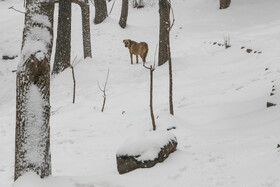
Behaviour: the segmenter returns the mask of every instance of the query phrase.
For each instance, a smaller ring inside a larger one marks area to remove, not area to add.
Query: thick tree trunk
[[[231,3],[231,0],[220,0],[220,9],[225,9],[229,7]]]
[[[80,7],[81,7],[82,19],[83,37],[83,44],[84,58],[90,58],[92,57],[91,46],[90,26],[90,10],[88,2],[88,0],[84,0],[86,1],[83,3],[79,3]]]
[[[95,8],[95,14],[94,23],[97,24],[101,23],[105,20],[108,15],[107,11],[107,7],[106,0],[94,0]]]
[[[128,11],[128,7],[129,3],[128,0],[122,0],[122,5],[121,16],[119,22],[120,27],[125,28],[127,23]]]
[[[57,74],[61,72],[70,66],[71,56],[71,4],[72,0],[59,0],[59,9],[58,22],[57,33],[56,46],[56,50],[53,69],[52,74]]]
[[[91,44],[90,25],[90,9],[89,5],[88,0],[81,1],[79,0],[71,0],[71,2],[79,5],[81,9],[82,19],[83,38],[83,46],[84,58],[90,58],[92,57]],[[56,69],[65,69],[70,66],[67,65],[69,64],[62,64],[61,68],[53,68]],[[66,57],[69,58],[69,63],[70,61],[71,46],[70,45],[70,49],[67,50],[69,53],[70,54]],[[68,6],[68,14],[70,17],[69,21],[71,18],[71,8],[70,10]],[[69,40],[71,44],[71,32],[67,34],[69,35],[70,34]],[[59,65],[55,63],[54,67],[59,67]],[[55,3],[59,3],[59,0],[54,0]],[[70,25],[67,26],[67,28],[71,27],[71,23],[70,21]],[[59,43],[63,43],[62,41]],[[66,38],[65,38],[63,39],[68,39]],[[62,22],[64,22],[63,20]],[[71,30],[70,28],[69,30]],[[67,59],[66,61],[68,61]],[[61,72],[60,70],[59,72]],[[54,74],[54,71],[53,72]]]
[[[25,29],[24,27],[21,55],[21,60],[18,66],[16,88],[17,86],[16,95],[16,123],[15,146],[15,161],[14,180],[16,180],[25,173],[29,171],[34,171],[42,178],[51,175],[50,133],[49,121],[50,115],[50,103],[49,99],[50,95],[50,62],[53,40],[53,17],[54,5],[47,0],[26,0]]]
[[[170,22],[170,5],[168,1],[169,0],[159,0],[159,7],[160,21],[160,25],[159,44],[159,51],[158,64],[159,66],[164,64],[165,63],[169,60],[170,48],[169,34]]]

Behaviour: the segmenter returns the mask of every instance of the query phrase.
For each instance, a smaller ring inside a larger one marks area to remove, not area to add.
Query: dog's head
[[[125,47],[129,47],[130,46],[131,40],[126,39],[128,40],[123,40],[123,42],[125,46]]]

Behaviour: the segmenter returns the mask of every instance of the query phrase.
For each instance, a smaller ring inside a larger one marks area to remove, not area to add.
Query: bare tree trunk
[[[90,25],[90,9],[89,5],[88,0],[81,1],[79,0],[70,0],[71,2],[76,4],[80,6],[81,10],[83,35],[83,46],[84,58],[90,58],[92,57],[91,44]],[[68,30],[72,30],[68,28],[71,28],[71,8],[67,7],[68,8],[68,12],[67,14],[61,22],[65,22],[64,20],[66,17],[70,17],[70,18],[66,20],[69,21],[70,19],[70,24],[68,21],[67,26]],[[55,69],[65,69],[70,66],[67,65],[69,64],[62,64],[61,68],[59,68],[60,67],[59,66],[55,61],[55,63],[54,67],[58,67],[58,68],[54,68]],[[67,59],[69,59],[69,61],[70,63],[71,51],[71,46],[70,44],[70,48],[66,51],[70,53],[67,55]],[[69,40],[71,45],[71,31],[70,33],[66,33],[69,35]],[[54,0],[55,3],[58,3],[59,0]],[[60,43],[64,43],[62,40]],[[65,37],[64,39],[66,40],[67,38]],[[60,22],[58,23],[59,25],[60,23]],[[68,61],[68,60],[64,60],[67,61]]]
[[[150,113],[152,121],[153,130],[155,131],[156,130],[156,126],[153,110],[153,73],[155,69],[155,63],[154,66],[150,65],[152,66],[148,67],[144,64],[143,63],[143,67],[149,70],[150,72]]]
[[[90,10],[88,2],[88,0],[84,0],[86,1],[83,3],[79,3],[81,8],[82,19],[83,37],[83,44],[84,58],[90,58],[92,57],[91,46],[90,23]]]
[[[21,60],[18,66],[16,88],[16,123],[15,146],[15,151],[14,180],[16,180],[25,173],[29,171],[34,171],[42,178],[51,175],[50,133],[49,119],[50,117],[50,59],[52,51],[53,37],[53,17],[54,5],[48,1],[36,0],[26,0],[25,27],[23,33],[23,37],[21,53]]]
[[[170,20],[170,5],[168,1],[169,0],[159,0],[159,7],[160,21],[160,25],[159,44],[159,51],[158,64],[159,66],[164,64],[165,63],[169,60],[168,54],[170,53],[170,43],[169,38]]]
[[[95,8],[95,14],[94,23],[97,24],[101,23],[105,20],[108,15],[107,11],[107,7],[106,0],[94,0]]]
[[[108,81],[109,75],[110,70],[108,69],[106,80],[104,86],[104,88],[102,89],[97,81],[98,85],[98,86],[101,92],[103,92],[103,103],[101,111],[102,113],[104,111],[106,102],[107,94],[106,93],[106,89]]]
[[[125,28],[127,23],[128,11],[128,7],[129,3],[128,0],[122,0],[122,5],[121,16],[119,22],[120,27]]]
[[[58,22],[57,33],[56,46],[56,50],[54,64],[52,74],[57,74],[69,67],[71,59],[71,5],[72,1],[70,0],[59,0],[59,9]]]
[[[72,70],[73,85],[73,105],[75,103],[76,89],[76,82],[74,70],[74,68],[72,65],[70,66]]]
[[[231,0],[220,0],[220,9],[225,9],[229,7],[231,3]]]
[[[151,67],[150,72],[150,111],[152,122],[154,132],[156,130],[156,126],[155,121],[153,110],[153,74],[154,70],[151,66],[150,69]]]
[[[171,52],[169,55],[169,106],[170,114],[173,115],[174,115],[173,102],[173,82],[172,67]]]

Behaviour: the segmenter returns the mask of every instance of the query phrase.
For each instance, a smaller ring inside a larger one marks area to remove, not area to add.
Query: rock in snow
[[[171,153],[175,151],[178,143],[176,137],[170,132],[160,132],[154,131],[144,134],[138,135],[138,136],[127,139],[119,149],[116,156],[117,162],[117,168],[119,173],[122,174],[129,172],[138,168],[149,168],[154,166],[155,164],[163,162],[169,155]]]

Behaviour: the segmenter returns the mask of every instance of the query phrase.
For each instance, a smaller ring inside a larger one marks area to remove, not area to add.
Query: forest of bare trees
[[[52,54],[53,38],[53,28],[54,4],[58,3],[58,23],[57,30],[56,47],[54,51],[54,62],[52,74],[58,74],[71,66],[73,72],[74,86],[75,86],[74,66],[71,61],[71,51],[72,3],[78,4],[81,9],[84,58],[92,57],[91,50],[90,17],[89,0],[80,1],[70,0],[60,0],[54,1],[46,0],[42,1],[36,0],[26,0],[25,5],[26,9],[25,18],[25,27],[23,32],[22,51],[22,58],[17,73],[17,107],[16,130],[15,171],[14,179],[16,180],[27,171],[35,171],[41,178],[51,175],[50,132],[50,71],[50,60]],[[159,0],[160,25],[159,44],[159,65],[164,64],[167,60],[171,64],[171,57],[169,36],[170,28],[170,1],[166,0]],[[105,0],[94,0],[95,8],[95,17],[93,21],[96,24],[102,23],[108,15],[107,10],[107,4]],[[129,1],[123,0],[120,20],[119,25],[124,29],[127,24]],[[144,65],[150,72],[151,76],[150,89],[151,98],[150,103],[153,128],[156,131],[155,118],[153,112],[152,100],[153,86],[153,73],[155,66],[148,67]],[[142,7],[144,2],[136,2],[136,8]],[[103,113],[106,99],[105,87],[103,91],[105,95],[102,110]],[[73,104],[75,100],[75,87],[74,92]],[[169,75],[172,75],[171,66]],[[171,115],[174,115],[172,107]],[[108,74],[107,76],[106,85],[108,80]],[[32,48],[36,43],[36,47]]]
[[[75,186],[85,187],[97,185],[104,186],[226,186],[259,186],[279,186],[279,176],[271,171],[263,180],[259,180],[268,170],[279,171],[279,127],[278,110],[280,79],[278,49],[280,45],[278,34],[280,30],[274,5],[268,8],[266,13],[274,12],[269,18],[256,12],[260,7],[264,8],[265,1],[255,0],[258,4],[248,11],[249,3],[226,0],[208,1],[160,0],[25,0],[13,6],[6,0],[2,0],[1,5],[18,16],[10,15],[12,19],[1,22],[3,15],[0,11],[0,25],[12,30],[22,28],[20,38],[15,34],[10,37],[8,32],[0,27],[0,52],[3,62],[0,66],[0,83],[5,82],[6,76],[11,76],[0,92],[0,107],[4,117],[0,116],[0,135],[7,139],[12,138],[13,147],[3,152],[15,164],[0,162],[0,175],[10,178],[7,186],[26,187],[20,179],[37,177],[39,183],[59,185],[67,181]],[[119,176],[140,168],[150,168],[131,173],[123,177]],[[17,18],[25,18],[21,26]],[[18,53],[14,43],[19,47]],[[11,114],[16,118],[12,121]],[[154,177],[159,173],[161,177]],[[275,6],[280,4],[275,1]]]

